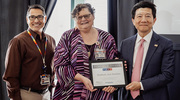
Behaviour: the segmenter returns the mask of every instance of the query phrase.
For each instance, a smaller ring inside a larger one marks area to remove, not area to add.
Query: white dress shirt
[[[145,40],[143,44],[144,48],[144,50],[142,62],[141,68],[140,79],[141,79],[143,69],[144,65],[144,63],[146,56],[149,46],[152,36],[153,31],[151,29],[150,33],[149,33],[144,37],[143,38],[138,34],[137,33],[137,38],[136,39],[134,51],[133,62],[133,68],[134,66],[137,54],[138,48],[140,44],[140,40],[143,39]],[[141,86],[141,90],[144,90],[142,83],[140,81]]]

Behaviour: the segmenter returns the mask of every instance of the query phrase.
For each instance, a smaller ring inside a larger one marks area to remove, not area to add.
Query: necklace
[[[85,45],[86,48],[88,53],[88,57],[92,56],[91,55],[91,50],[94,44],[92,45]]]

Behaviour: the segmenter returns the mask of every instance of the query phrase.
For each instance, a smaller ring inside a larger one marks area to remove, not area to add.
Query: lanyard
[[[27,31],[28,33],[31,37],[33,41],[37,47],[41,55],[43,62],[44,66],[42,67],[44,71],[45,74],[46,70],[45,59],[46,53],[47,43],[47,39],[46,37],[45,47],[44,58],[41,51],[41,50],[38,45],[36,41],[32,35],[29,31]]]

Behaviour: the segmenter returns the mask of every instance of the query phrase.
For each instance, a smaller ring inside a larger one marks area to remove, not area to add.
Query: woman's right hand
[[[92,86],[91,80],[90,80],[82,75],[78,73],[77,73],[74,79],[78,80],[82,82],[83,82],[83,83],[88,90],[92,92],[96,91],[98,89],[93,89],[93,84]]]
[[[96,91],[98,89],[93,89],[93,84],[92,86],[91,80],[90,80],[87,78],[83,76],[83,77],[82,81],[88,90],[92,92]]]

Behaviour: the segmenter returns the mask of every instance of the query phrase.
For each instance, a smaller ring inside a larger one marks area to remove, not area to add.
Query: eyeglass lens
[[[36,20],[34,19],[38,18],[36,19],[41,20],[45,17],[42,15],[35,16],[33,15],[28,17],[30,18],[28,19],[32,20]]]
[[[78,20],[82,20],[83,16],[86,20],[87,19],[89,18],[91,14],[86,14],[88,15],[78,16],[77,18]]]

